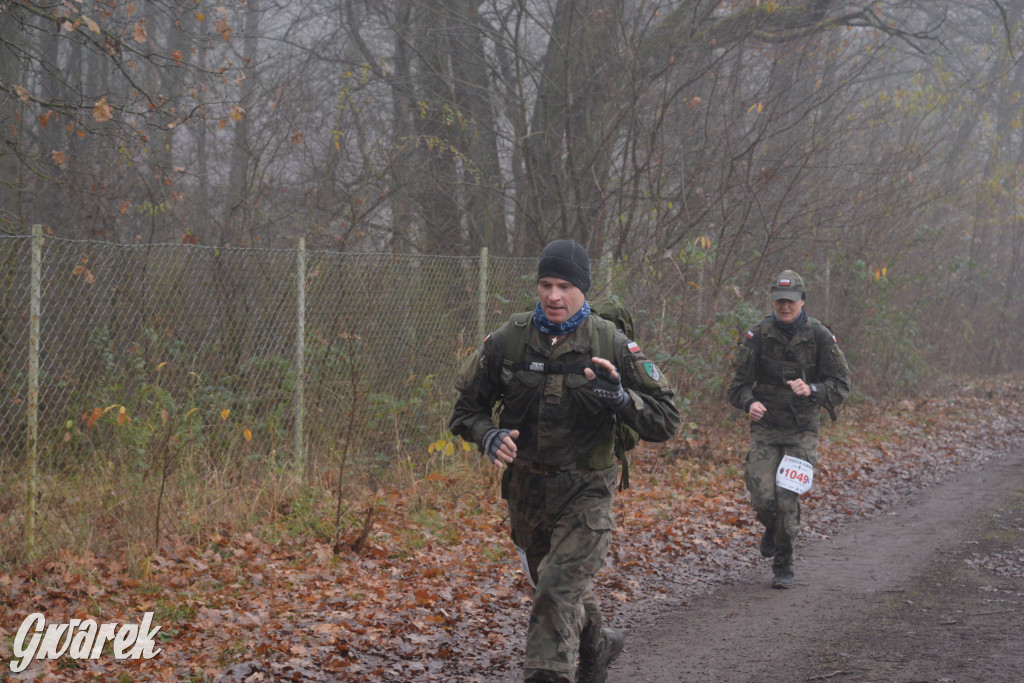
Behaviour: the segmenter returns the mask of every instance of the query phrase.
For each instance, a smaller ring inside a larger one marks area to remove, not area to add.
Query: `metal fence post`
[[[33,559],[36,551],[37,488],[38,432],[39,363],[40,341],[41,281],[41,264],[42,226],[36,223],[32,228],[31,255],[30,315],[28,385],[27,434],[26,440],[28,467],[27,496],[27,506],[25,532],[25,556],[27,560]]]
[[[831,256],[827,254],[825,261],[824,287],[825,291],[824,296],[824,303],[822,320],[828,321],[832,321],[831,312]]]
[[[304,337],[305,315],[306,273],[306,251],[304,237],[299,237],[297,253],[297,274],[296,278],[297,296],[296,366],[295,427],[295,454],[300,473],[305,473],[307,463],[304,450],[303,418],[304,412]]]
[[[486,309],[488,278],[488,249],[485,245],[480,251],[479,274],[478,301],[478,324],[477,343],[484,338],[487,332]]]

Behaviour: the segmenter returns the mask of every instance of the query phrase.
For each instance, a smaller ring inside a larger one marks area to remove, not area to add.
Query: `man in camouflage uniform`
[[[600,326],[612,324],[591,313],[584,296],[590,285],[589,255],[578,243],[557,239],[542,250],[537,273],[538,306],[532,314],[519,314],[487,338],[468,360],[455,384],[459,393],[450,422],[451,433],[476,443],[502,473],[502,494],[508,504],[512,538],[535,589],[526,641],[524,681],[605,681],[607,666],[623,648],[623,634],[604,626],[592,581],[605,560],[615,525],[611,509],[619,471],[613,449],[615,420],[621,420],[649,441],[667,441],[676,431],[681,419],[673,403],[674,392],[658,369],[624,333],[604,327],[612,347],[600,358],[595,347]],[[508,339],[525,340],[519,354],[506,352]],[[501,401],[499,424],[494,423],[493,409]]]
[[[835,409],[845,400],[850,391],[849,368],[833,334],[816,319],[808,317],[803,309],[806,297],[803,279],[792,270],[784,270],[771,285],[773,314],[764,318],[740,339],[734,361],[735,374],[728,391],[728,402],[748,413],[750,418],[750,445],[745,468],[745,480],[757,518],[765,527],[760,546],[762,555],[773,559],[773,588],[790,588],[793,583],[793,543],[800,530],[800,507],[798,494],[776,485],[776,472],[785,454],[816,465],[820,408],[826,409],[832,419],[836,419]]]

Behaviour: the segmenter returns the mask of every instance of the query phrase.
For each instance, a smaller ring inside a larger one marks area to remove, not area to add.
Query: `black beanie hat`
[[[542,250],[538,264],[537,279],[547,276],[559,278],[568,281],[586,293],[590,286],[590,259],[586,250],[573,240],[558,239],[550,243]]]

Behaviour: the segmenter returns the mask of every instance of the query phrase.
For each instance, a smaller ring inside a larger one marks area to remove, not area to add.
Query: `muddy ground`
[[[770,560],[751,559],[748,566],[701,597],[665,594],[635,604],[610,619],[612,625],[627,629],[626,649],[610,670],[608,683],[716,681],[735,682],[801,681],[864,682],[1024,682],[1024,449],[1016,448],[984,458],[970,471],[957,473],[918,491],[873,518],[856,520],[832,535],[810,533],[798,543],[795,586],[790,590],[772,590]],[[758,550],[752,543],[748,551],[752,559]]]

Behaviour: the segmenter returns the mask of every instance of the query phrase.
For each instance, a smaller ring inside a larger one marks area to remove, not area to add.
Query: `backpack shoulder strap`
[[[636,446],[639,440],[637,433],[623,423],[619,417],[615,416],[613,452],[620,463],[621,473],[618,489],[620,491],[629,488],[629,463],[626,451]],[[617,326],[612,322],[599,316],[594,316],[594,327],[591,334],[591,349],[594,356],[605,359],[615,364],[614,336]]]
[[[809,323],[813,333],[813,337],[819,353],[823,344],[827,347],[828,344],[836,342],[834,334],[829,327],[820,321],[814,318],[809,318]]]
[[[533,312],[523,312],[515,314],[510,317],[503,352],[503,366],[508,367],[514,366],[522,361],[525,350],[529,323],[532,318]]]
[[[599,316],[594,316],[594,329],[591,335],[591,341],[592,351],[595,356],[608,360],[614,363],[614,333],[616,328],[614,323]]]
[[[815,318],[808,317],[808,321],[813,331],[815,332],[816,336],[823,335],[831,340],[834,335],[830,328],[826,324]]]

